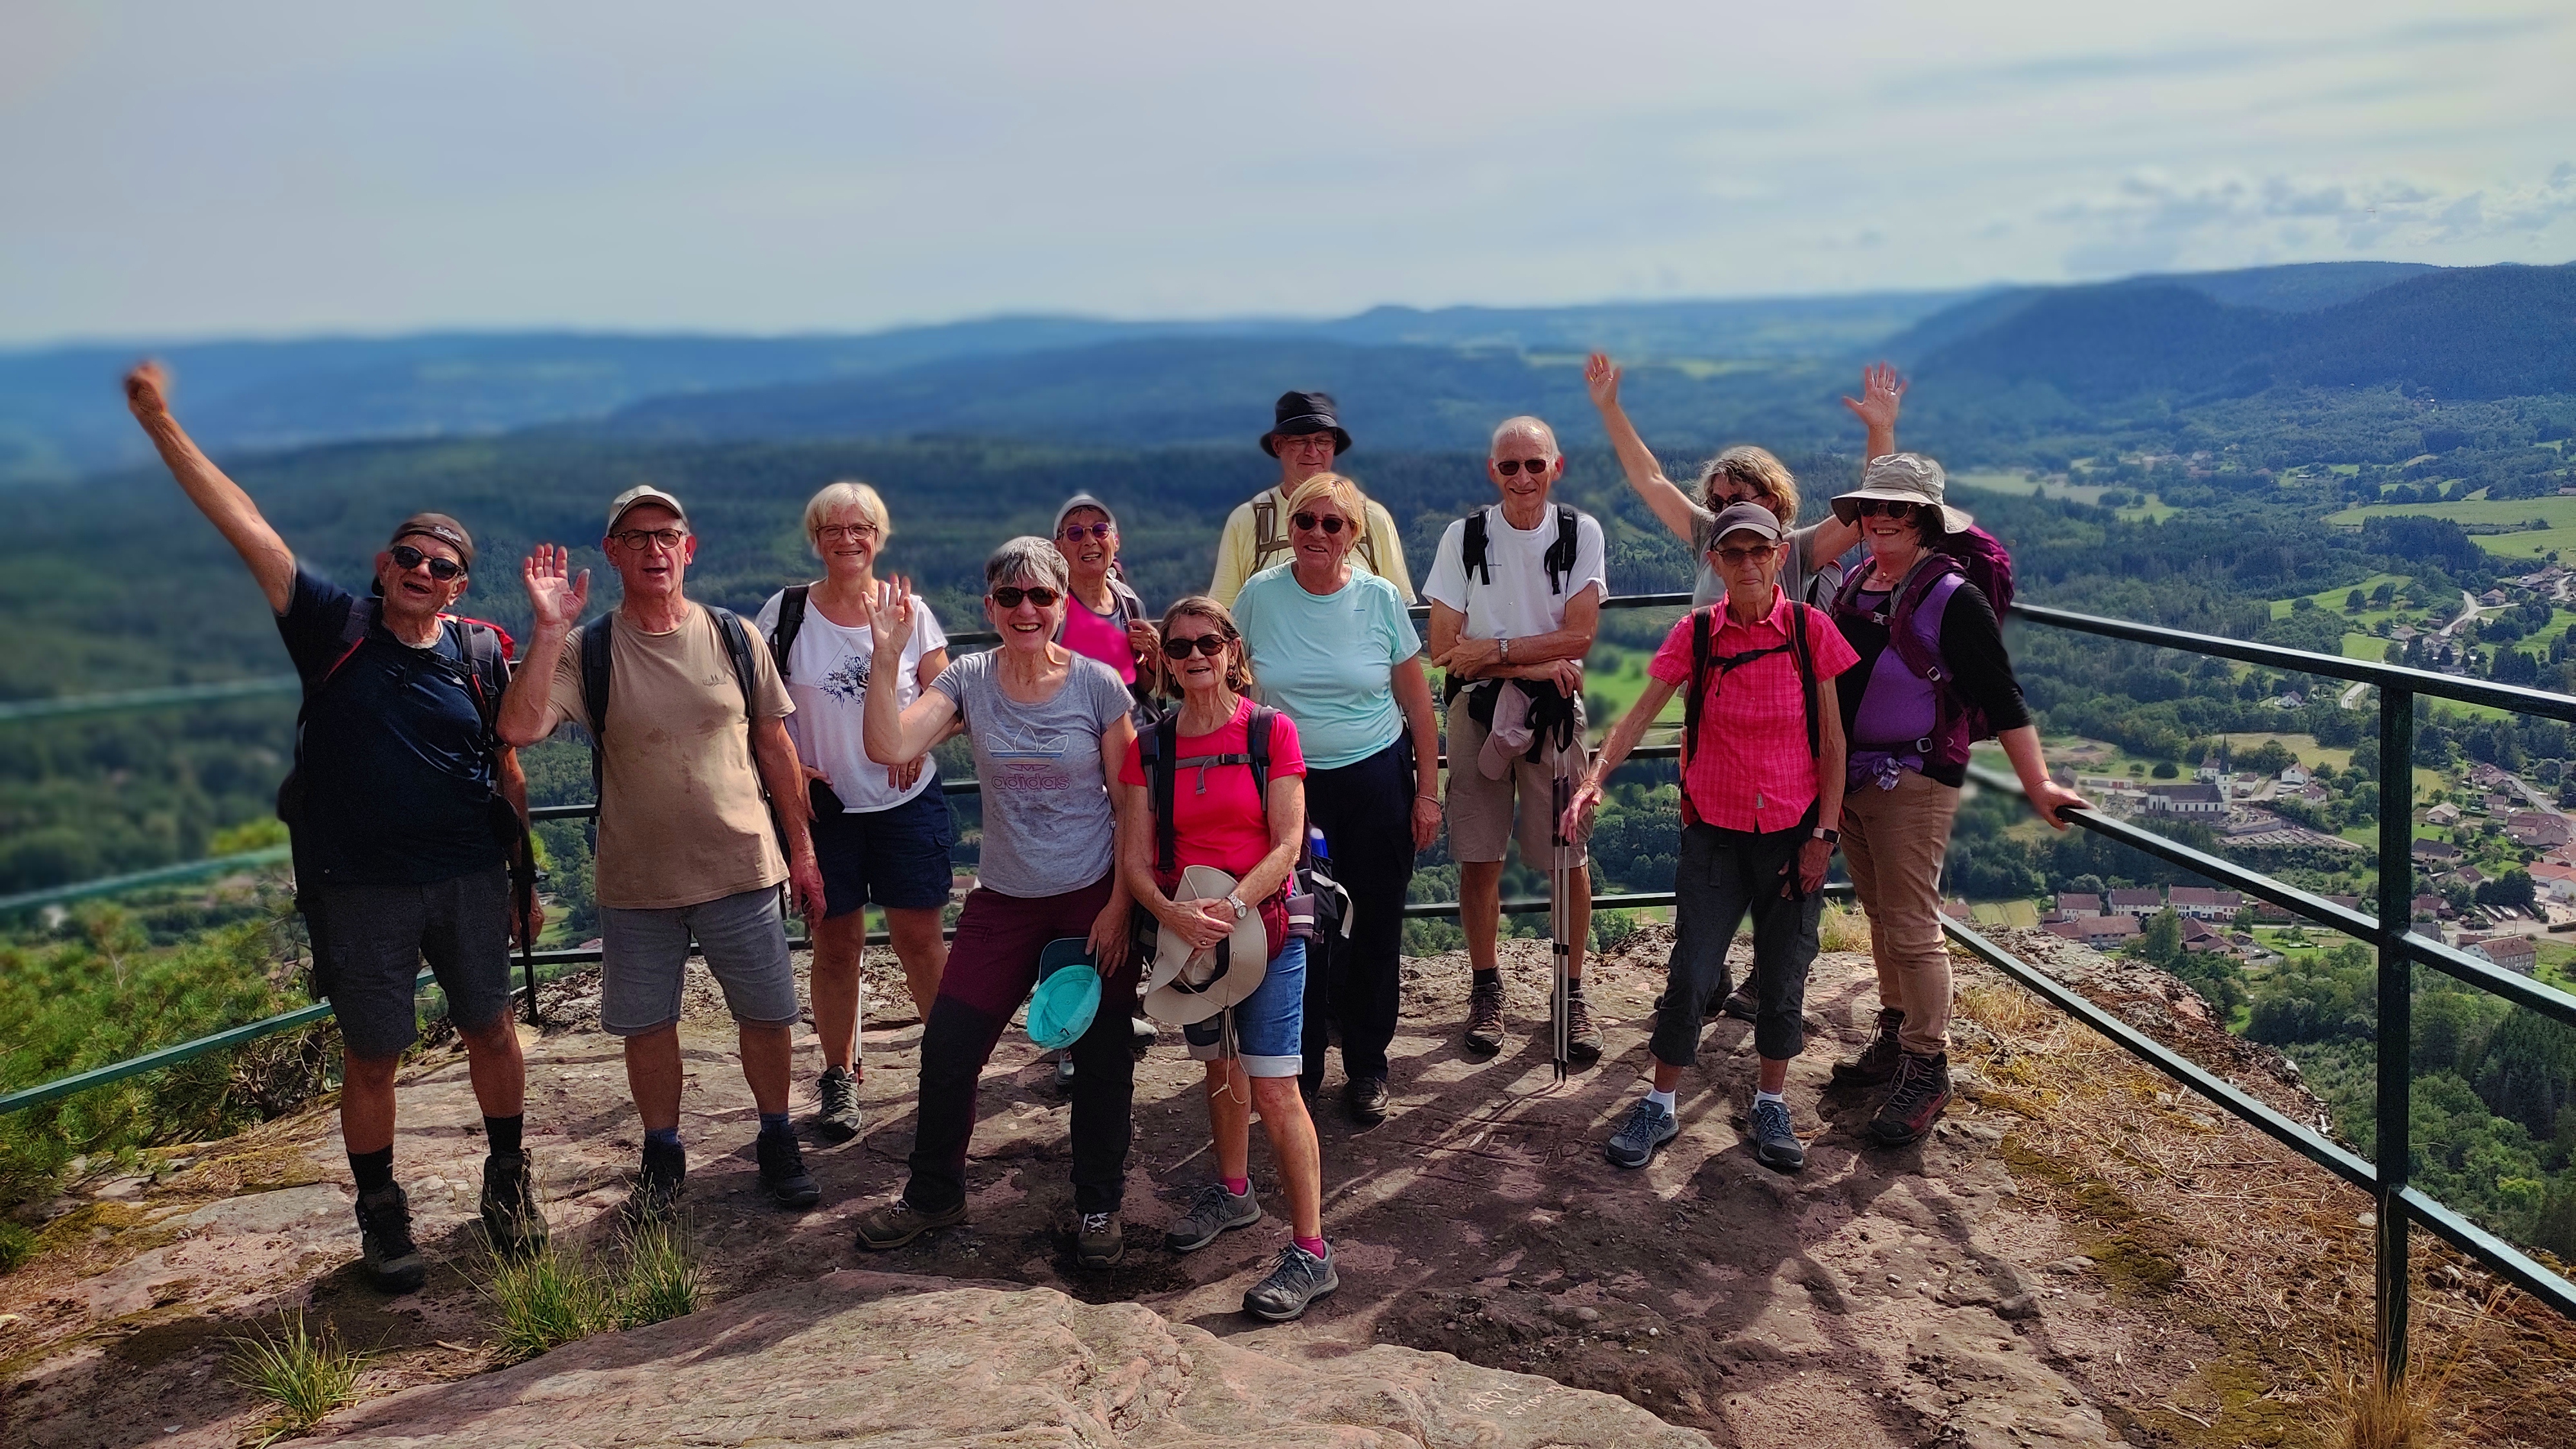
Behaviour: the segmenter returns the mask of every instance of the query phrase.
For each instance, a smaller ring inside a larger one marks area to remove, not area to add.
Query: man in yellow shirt
[[[1327,393],[1290,391],[1276,400],[1274,428],[1259,440],[1264,451],[1279,460],[1279,483],[1231,512],[1221,538],[1216,569],[1209,593],[1230,608],[1245,581],[1256,572],[1290,562],[1290,525],[1286,499],[1310,477],[1333,470],[1338,455],[1351,450],[1352,438],[1337,422],[1334,399]],[[1351,566],[1386,578],[1408,604],[1414,596],[1396,524],[1383,505],[1371,499],[1362,540],[1349,554]]]

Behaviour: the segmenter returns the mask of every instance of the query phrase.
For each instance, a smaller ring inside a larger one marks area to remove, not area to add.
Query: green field
[[[1588,657],[1583,689],[1587,698],[1603,706],[1590,724],[1596,733],[1605,731],[1631,708],[1650,682],[1645,671],[1652,651],[1634,650],[1611,644],[1596,644]],[[1659,722],[1677,727],[1683,719],[1683,702],[1678,691],[1668,702]]]
[[[2547,529],[2474,535],[2479,546],[2494,554],[2517,559],[2537,559],[2548,554],[2576,552],[2576,496],[2553,496],[2544,498],[2496,501],[2480,499],[2446,503],[2388,505],[2367,505],[2328,516],[2329,524],[2356,526],[2369,517],[2416,515],[2449,519],[2464,524],[2511,525],[2538,519],[2548,522]]]
[[[2025,497],[2036,495],[2069,499],[2098,506],[2102,493],[2124,485],[2096,484],[2077,485],[2055,480],[2036,482],[2018,472],[1974,471],[1948,474],[1949,481],[1960,488]],[[2161,521],[2178,511],[2148,494],[2145,502],[2120,508],[2117,513],[2125,520]],[[2140,491],[2130,486],[2126,491],[2136,496]]]

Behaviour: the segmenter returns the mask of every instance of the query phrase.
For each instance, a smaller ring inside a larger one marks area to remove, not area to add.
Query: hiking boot
[[[1720,994],[1713,993],[1706,1015],[1728,1017],[1749,1023],[1754,1022],[1758,1014],[1758,1001],[1752,981],[1748,978],[1730,993]]]
[[[1345,1105],[1353,1121],[1364,1125],[1382,1122],[1388,1113],[1389,1094],[1386,1082],[1381,1078],[1362,1077],[1347,1080],[1344,1091]]]
[[[1904,1146],[1921,1140],[1930,1130],[1951,1098],[1952,1092],[1945,1054],[1924,1055],[1908,1052],[1902,1054],[1891,1092],[1867,1126],[1870,1137],[1880,1146]]]
[[[1503,1034],[1504,992],[1497,972],[1491,986],[1479,983],[1472,987],[1463,1045],[1472,1053],[1489,1056],[1500,1050]]]
[[[893,1203],[865,1210],[859,1217],[856,1226],[856,1239],[859,1247],[873,1251],[887,1251],[906,1245],[926,1233],[964,1223],[968,1214],[964,1201],[942,1211],[925,1213],[900,1196]]]
[[[1905,1016],[1901,1010],[1883,1007],[1878,1014],[1875,1034],[1855,1058],[1835,1063],[1831,1069],[1831,1081],[1838,1085],[1875,1085],[1891,1081],[1896,1075],[1902,1050],[1897,1038]]]
[[[549,1231],[536,1199],[533,1167],[524,1152],[490,1154],[484,1165],[479,1214],[494,1254],[504,1259],[517,1259],[544,1249]]]
[[[390,1294],[418,1290],[425,1281],[427,1263],[412,1239],[407,1196],[398,1183],[358,1195],[355,1212],[361,1232],[361,1253],[365,1270],[376,1287]]]
[[[857,1078],[846,1068],[828,1067],[818,1082],[819,1107],[813,1121],[818,1136],[835,1143],[851,1140],[863,1129],[863,1117],[857,1098]]]
[[[1752,1108],[1751,1123],[1754,1142],[1753,1155],[1762,1165],[1784,1172],[1796,1172],[1803,1168],[1806,1159],[1803,1146],[1794,1131],[1790,1112],[1785,1102],[1756,1100]]]
[[[1568,1003],[1567,1055],[1570,1062],[1577,1064],[1590,1064],[1598,1061],[1603,1052],[1603,1038],[1589,1011],[1586,999],[1580,993],[1570,997]]]
[[[686,1177],[685,1150],[677,1147],[662,1147],[648,1140],[643,1149],[639,1173],[625,1209],[625,1214],[630,1224],[639,1227],[655,1223],[666,1223],[676,1219]]]
[[[1243,1312],[1273,1322],[1291,1321],[1301,1316],[1311,1301],[1337,1289],[1338,1279],[1329,1245],[1321,1258],[1311,1254],[1293,1244],[1281,1249],[1264,1278],[1244,1295]]]
[[[1644,1166],[1657,1148],[1677,1137],[1679,1129],[1676,1114],[1647,1098],[1641,1098],[1632,1108],[1626,1120],[1605,1145],[1605,1157],[1614,1166],[1633,1169]]]
[[[1194,1197],[1187,1213],[1166,1232],[1166,1249],[1175,1253],[1189,1253],[1205,1246],[1224,1231],[1249,1226],[1262,1218],[1262,1210],[1249,1186],[1241,1196],[1233,1195],[1221,1181],[1204,1185]]]
[[[1078,1267],[1097,1270],[1113,1267],[1123,1260],[1125,1249],[1122,1224],[1117,1213],[1078,1213],[1074,1235],[1074,1251]]]
[[[811,1208],[819,1202],[820,1188],[803,1164],[800,1145],[792,1133],[763,1131],[755,1139],[755,1154],[761,1181],[779,1207],[800,1210]]]

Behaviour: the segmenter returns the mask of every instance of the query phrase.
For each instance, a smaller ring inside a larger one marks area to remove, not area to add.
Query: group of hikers
[[[1060,507],[1049,537],[1012,537],[986,560],[982,606],[999,647],[956,655],[926,599],[880,565],[895,530],[884,498],[858,481],[822,487],[802,517],[822,578],[779,591],[749,620],[684,594],[698,540],[681,499],[647,483],[612,501],[599,545],[623,596],[585,625],[590,577],[546,543],[522,567],[533,627],[525,642],[452,612],[477,563],[471,534],[447,514],[415,513],[392,530],[363,597],[310,571],[172,417],[156,366],[127,376],[128,402],[182,488],[250,566],[305,684],[294,771],[282,793],[318,993],[334,1006],[348,1061],[340,1110],[366,1270],[392,1291],[426,1274],[393,1163],[395,1068],[417,1036],[414,980],[425,958],[463,1042],[488,1144],[480,1216],[500,1253],[536,1248],[547,1233],[523,1136],[524,1066],[511,1016],[510,947],[543,927],[526,889],[526,786],[514,753],[575,722],[594,742],[602,1028],[620,1038],[644,1138],[629,1215],[667,1221],[683,1201],[681,1012],[693,941],[727,1002],[760,1121],[754,1152],[765,1191],[790,1210],[820,1201],[791,1116],[799,1003],[784,912],[809,923],[811,1012],[823,1062],[808,1130],[834,1142],[857,1135],[863,906],[879,907],[923,1026],[910,1176],[897,1197],[856,1215],[858,1244],[887,1251],[967,1217],[966,1161],[983,1069],[1016,1011],[1057,1034],[1071,1111],[1071,1253],[1086,1268],[1119,1263],[1136,1049],[1169,1024],[1204,1065],[1215,1174],[1163,1238],[1183,1254],[1263,1218],[1248,1162],[1251,1118],[1261,1117],[1290,1231],[1243,1308],[1282,1321],[1337,1287],[1313,1111],[1338,1041],[1344,1111],[1362,1125],[1387,1116],[1404,907],[1416,856],[1447,831],[1472,971],[1462,1046],[1491,1057],[1509,1034],[1496,943],[1509,842],[1557,885],[1558,977],[1551,1026],[1559,1066],[1602,1054],[1581,981],[1591,901],[1582,843],[1604,785],[1676,691],[1685,692],[1674,946],[1650,1041],[1652,1081],[1603,1145],[1610,1163],[1636,1169],[1679,1132],[1674,1093],[1712,1013],[1749,1019],[1759,1060],[1748,1135],[1760,1163],[1795,1172],[1806,1158],[1786,1089],[1830,859],[1839,846],[1868,922],[1881,1002],[1873,1034],[1833,1078],[1883,1089],[1865,1135],[1886,1147],[1921,1139],[1948,1103],[1949,969],[1937,915],[1939,870],[1972,739],[1994,735],[2044,820],[2084,802],[2049,779],[1996,623],[2010,561],[1945,495],[1941,466],[1893,445],[1903,381],[1875,366],[1848,405],[1868,429],[1862,480],[1804,529],[1796,478],[1760,447],[1721,451],[1687,491],[1665,477],[1619,405],[1620,369],[1596,353],[1585,379],[1631,488],[1700,557],[1692,608],[1652,656],[1645,693],[1593,750],[1581,682],[1608,589],[1602,525],[1552,496],[1566,465],[1552,428],[1526,415],[1494,429],[1486,468],[1498,500],[1447,526],[1424,581],[1425,640],[1395,519],[1335,465],[1353,446],[1327,393],[1288,392],[1260,440],[1278,479],[1227,519],[1210,588],[1153,615],[1121,575],[1115,511],[1086,493]],[[966,734],[983,802],[977,876],[945,941],[953,831],[931,750]],[[1749,915],[1752,959],[1732,992],[1727,948]]]

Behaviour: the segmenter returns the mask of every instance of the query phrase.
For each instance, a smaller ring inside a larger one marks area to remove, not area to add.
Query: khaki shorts
[[[1514,832],[1515,795],[1521,803],[1518,835],[1523,863],[1533,870],[1547,870],[1552,862],[1550,803],[1553,797],[1551,771],[1523,757],[1515,757],[1512,769],[1501,779],[1487,778],[1476,763],[1488,731],[1472,717],[1464,693],[1451,701],[1447,717],[1448,770],[1445,802],[1450,855],[1461,863],[1501,862]],[[1566,864],[1584,864],[1584,851],[1578,841]],[[1575,701],[1578,738],[1585,724],[1581,699]]]

